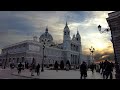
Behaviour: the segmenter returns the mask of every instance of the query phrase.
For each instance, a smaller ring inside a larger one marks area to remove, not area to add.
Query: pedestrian
[[[99,63],[100,69],[100,73],[102,69],[102,63],[101,62]]]
[[[81,78],[81,80],[83,76],[85,80],[87,76],[87,66],[86,62],[82,61],[84,62],[80,65],[80,68]]]
[[[12,71],[12,63],[10,63],[10,67]]]
[[[105,75],[107,80],[109,76],[111,80],[113,76],[112,75],[112,70],[113,72],[112,65],[110,62],[106,61],[105,65],[106,63],[105,70]],[[105,77],[104,76],[104,78],[105,78]]]
[[[103,64],[102,69],[103,78],[105,79],[106,73],[105,69],[106,69],[108,61],[106,59]]]
[[[98,63],[96,66],[96,72],[99,72],[100,74],[100,65]]]
[[[22,65],[22,70],[24,70],[25,66],[23,62]]]
[[[75,64],[74,66],[74,70],[76,70],[77,66]]]
[[[23,66],[21,62],[20,63],[19,65],[18,63],[18,74],[20,74],[22,69],[22,65]]]
[[[114,65],[111,61],[110,65],[111,63],[111,68],[110,66],[111,70],[110,75],[110,79],[113,79],[113,71]]]
[[[92,75],[94,73],[95,65],[92,63],[90,66],[90,68],[92,72]]]
[[[34,76],[35,67],[35,63],[32,63],[31,66],[31,76]]]
[[[69,71],[69,64],[67,64],[66,67],[66,71]]]
[[[36,70],[38,77],[40,73],[40,64],[38,62],[38,65],[36,66]]]
[[[58,64],[56,60],[54,67],[56,70],[57,73],[58,71]]]
[[[104,63],[102,61],[101,66],[101,74],[103,74],[104,68]]]

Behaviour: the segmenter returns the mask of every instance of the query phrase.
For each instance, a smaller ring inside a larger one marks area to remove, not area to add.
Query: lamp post
[[[107,32],[111,31],[110,28],[108,28],[102,31],[101,28],[101,26],[99,24],[98,29],[101,34]],[[115,62],[117,62],[115,50],[114,49],[115,58]],[[113,41],[113,37],[111,41],[112,43],[114,45]],[[112,38],[112,35],[111,36]]]
[[[100,24],[98,27],[98,29],[101,34],[107,32],[111,31],[110,30],[110,28],[107,28],[102,31],[101,28]]]
[[[42,67],[41,72],[44,72],[44,56],[45,58],[44,54],[45,44],[45,42],[43,42],[43,56],[42,63]]]
[[[91,49],[90,47],[89,49],[92,55],[92,60],[94,63],[93,58],[93,54],[95,50],[91,45]]]
[[[116,51],[114,49],[114,55],[115,63],[116,75],[119,76],[120,75],[118,63],[116,56]],[[98,29],[101,34],[107,32],[111,31],[110,28],[106,28],[106,29],[102,31],[101,28],[100,24],[98,27]],[[114,47],[114,46],[112,34],[111,33],[112,40],[111,41],[113,45],[113,49]],[[117,78],[117,77],[116,76],[116,78]]]

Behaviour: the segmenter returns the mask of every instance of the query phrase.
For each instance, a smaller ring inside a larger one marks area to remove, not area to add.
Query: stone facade
[[[10,62],[14,62],[17,66],[17,63],[22,62],[26,62],[31,63],[34,57],[36,63],[40,63],[41,65],[43,58],[43,42],[45,45],[44,53],[45,57],[44,60],[44,64],[54,64],[56,60],[59,64],[62,59],[64,62],[65,63],[69,60],[70,63],[73,64],[80,64],[82,55],[81,39],[80,35],[78,31],[77,32],[76,37],[74,34],[72,40],[70,37],[70,31],[68,26],[66,22],[66,25],[63,32],[63,43],[59,44],[55,44],[53,41],[52,35],[48,32],[48,28],[46,28],[45,33],[44,33],[40,36],[39,41],[38,41],[36,36],[33,37],[33,40],[27,40],[11,45],[8,46],[3,48],[0,57],[1,62],[2,60],[2,64],[8,66]]]
[[[120,11],[117,11],[115,12],[114,12],[108,14],[109,18],[108,16],[107,21],[111,30],[111,33],[113,45],[114,50],[115,60],[117,60],[117,63],[118,61],[120,65]]]

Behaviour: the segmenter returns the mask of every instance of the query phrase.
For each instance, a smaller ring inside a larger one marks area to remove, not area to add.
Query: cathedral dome
[[[52,42],[53,40],[53,39],[52,35],[48,32],[48,28],[47,27],[45,33],[42,34],[39,39],[41,43],[43,41],[48,42]]]

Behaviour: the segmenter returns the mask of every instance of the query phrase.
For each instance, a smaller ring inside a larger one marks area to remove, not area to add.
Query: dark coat
[[[39,71],[40,67],[39,63],[36,67],[36,70]]]
[[[18,70],[21,70],[23,65],[21,63],[19,64],[18,65]]]
[[[85,64],[81,64],[80,67],[80,72],[87,72],[87,65]]]

